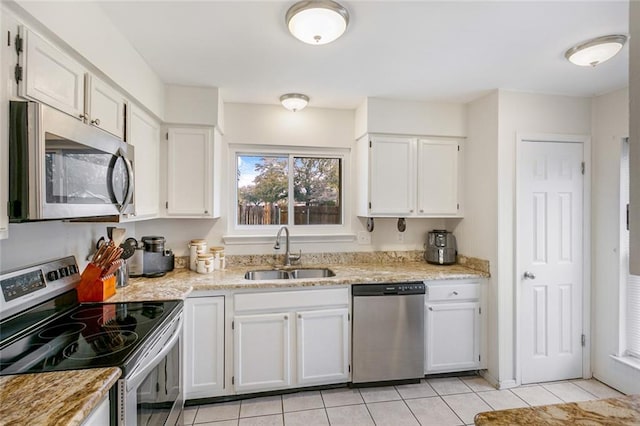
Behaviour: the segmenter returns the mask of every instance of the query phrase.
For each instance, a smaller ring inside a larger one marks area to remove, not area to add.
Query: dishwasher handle
[[[425,294],[425,284],[422,282],[408,282],[406,283],[397,283],[375,284],[356,284],[352,286],[352,294],[354,297],[369,296],[391,296],[416,295]]]

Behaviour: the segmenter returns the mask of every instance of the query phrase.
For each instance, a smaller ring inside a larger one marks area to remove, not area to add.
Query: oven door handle
[[[130,378],[125,378],[126,380],[127,391],[137,388],[141,382],[145,379],[148,373],[172,350],[174,345],[180,337],[182,333],[182,327],[183,317],[180,315],[173,334],[163,345],[163,349],[148,362],[144,362],[147,364],[138,371],[134,371]],[[154,342],[154,345],[162,342]],[[146,361],[143,357],[142,361]]]

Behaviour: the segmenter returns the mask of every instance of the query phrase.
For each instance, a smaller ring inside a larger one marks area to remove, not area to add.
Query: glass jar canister
[[[214,255],[214,268],[217,270],[224,270],[226,266],[225,257],[225,248],[221,246],[215,246],[210,248],[210,252]]]
[[[210,273],[214,271],[214,260],[213,255],[209,253],[199,254],[197,258],[197,267],[196,272],[203,274]]]

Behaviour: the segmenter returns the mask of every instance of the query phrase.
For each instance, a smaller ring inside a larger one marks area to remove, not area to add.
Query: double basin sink
[[[254,270],[246,272],[244,278],[248,280],[271,280],[294,279],[303,279],[324,278],[336,276],[332,270],[325,268],[306,268],[304,269],[282,270]]]

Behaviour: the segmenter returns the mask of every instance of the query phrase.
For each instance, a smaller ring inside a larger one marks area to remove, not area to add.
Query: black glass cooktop
[[[4,329],[20,328],[21,332],[6,336],[0,347],[0,375],[18,374],[114,366],[122,368],[125,375],[127,367],[132,365],[140,354],[141,342],[164,323],[169,321],[180,311],[181,301],[163,301],[96,304],[84,304],[73,307],[49,321],[42,324],[29,324],[30,319],[38,316],[33,312],[23,318],[18,317],[2,325]]]

